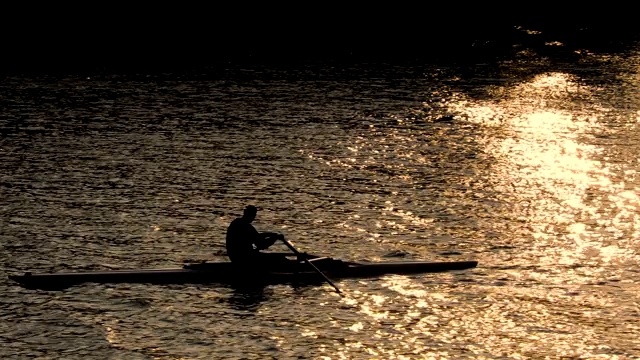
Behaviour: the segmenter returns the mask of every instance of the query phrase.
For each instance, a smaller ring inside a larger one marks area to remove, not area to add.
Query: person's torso
[[[256,251],[253,244],[254,244],[259,236],[258,231],[248,222],[242,218],[237,218],[228,226],[226,237],[226,245],[227,253],[230,258],[243,256],[252,254]]]

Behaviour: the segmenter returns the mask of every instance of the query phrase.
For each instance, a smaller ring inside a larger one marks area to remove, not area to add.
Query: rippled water
[[[302,67],[286,71],[270,67],[237,69],[205,76],[8,77],[0,85],[2,111],[0,153],[0,265],[5,276],[0,282],[0,353],[1,357],[162,359],[233,358],[419,359],[424,358],[635,358],[640,356],[639,187],[640,52],[611,55],[585,55],[583,62],[559,65],[532,58],[470,68],[415,66]],[[304,251],[351,260],[419,259],[434,260],[479,260],[479,268],[460,272],[339,281],[344,298],[327,286],[295,287],[284,285],[249,290],[217,285],[86,285],[55,293],[22,289],[6,278],[8,274],[85,269],[171,267],[188,260],[224,260],[223,236],[227,225],[248,202],[262,206],[256,224],[259,229],[281,231]]]

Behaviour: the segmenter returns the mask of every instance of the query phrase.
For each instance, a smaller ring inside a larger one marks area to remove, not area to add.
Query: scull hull
[[[322,278],[314,271],[303,264],[299,264],[295,269],[250,272],[240,270],[230,262],[214,262],[182,268],[100,271],[82,272],[71,272],[36,274],[29,273],[9,277],[26,288],[46,289],[57,290],[84,283],[139,283],[162,284],[215,283],[238,283],[257,282],[267,284],[294,283],[315,283],[322,282]],[[441,272],[473,268],[477,266],[477,261],[439,262],[385,262],[375,263],[345,262],[338,260],[329,259],[315,263],[324,274],[333,279],[373,277],[388,274],[411,274]]]

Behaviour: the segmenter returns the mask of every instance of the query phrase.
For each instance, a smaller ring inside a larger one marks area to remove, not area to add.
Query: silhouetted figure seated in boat
[[[257,214],[257,207],[250,205],[244,209],[243,216],[232,221],[228,228],[226,236],[226,245],[227,255],[233,263],[242,265],[247,268],[265,267],[267,266],[272,267],[285,266],[292,262],[280,253],[265,253],[260,251],[268,248],[280,239],[285,239],[283,234],[271,232],[258,232],[252,224]]]

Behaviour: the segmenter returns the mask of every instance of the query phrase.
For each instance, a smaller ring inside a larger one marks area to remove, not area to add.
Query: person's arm
[[[284,238],[283,234],[272,232],[263,232],[261,233],[260,234],[260,239],[256,244],[256,246],[258,250],[262,250],[266,249],[272,245],[279,239]]]
[[[275,232],[261,232],[260,235],[264,238],[272,238],[279,239],[284,237],[283,234]]]

